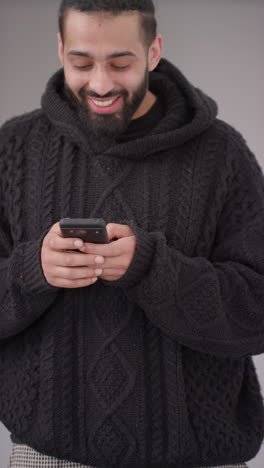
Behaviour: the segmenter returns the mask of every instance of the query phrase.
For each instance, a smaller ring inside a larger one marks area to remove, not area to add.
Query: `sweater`
[[[1,215],[0,224],[0,419],[10,432],[25,444],[44,454],[97,467],[193,467],[231,464],[249,460],[257,454],[264,437],[264,412],[261,392],[252,356],[264,352],[264,215],[264,178],[259,163],[238,131],[218,118],[216,102],[195,86],[171,63],[163,59],[150,76],[150,90],[162,100],[164,112],[162,119],[144,135],[128,141],[95,141],[87,125],[65,98],[63,70],[58,70],[51,78],[42,97],[41,108],[6,122],[0,132]],[[130,266],[123,277],[115,281],[98,280],[93,286],[76,289],[57,288],[47,283],[41,267],[40,252],[43,239],[53,224],[63,217],[101,217],[107,222],[130,225],[136,236],[136,250]]]

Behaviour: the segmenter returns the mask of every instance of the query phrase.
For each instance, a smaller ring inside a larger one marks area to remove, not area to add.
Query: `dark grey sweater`
[[[163,59],[157,69],[151,73],[150,88],[163,102],[164,116],[156,126],[137,138],[127,141],[94,141],[87,128],[63,96],[63,71],[59,71],[52,77],[43,96],[41,109],[13,119],[5,124],[0,133],[1,205],[0,234],[0,418],[9,430],[24,443],[45,454],[97,467],[189,467],[238,463],[254,457],[260,448],[264,432],[264,416],[262,398],[251,355],[264,352],[264,178],[258,162],[239,133],[229,125],[216,118],[217,108],[213,100],[189,83],[177,68]],[[40,265],[40,250],[43,237],[53,224],[64,216],[77,217],[102,217],[107,222],[129,224],[135,232],[137,243],[135,255],[128,271],[120,280],[109,282],[100,280],[92,286],[76,290],[58,289],[47,284]]]

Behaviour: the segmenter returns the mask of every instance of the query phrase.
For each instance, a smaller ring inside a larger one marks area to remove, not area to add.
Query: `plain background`
[[[264,100],[263,96],[264,68],[263,42],[264,36],[264,0],[155,0],[159,30],[165,41],[164,56],[174,62],[195,86],[201,89],[215,99],[219,106],[219,117],[228,122],[240,131],[264,169],[263,138],[263,116]],[[57,28],[57,11],[60,0],[2,0],[0,7],[0,28],[1,60],[0,77],[1,81],[0,96],[0,124],[11,117],[39,107],[40,97],[51,74],[60,66],[57,56],[56,36]],[[11,445],[8,432],[0,422],[0,468],[7,468]],[[264,365],[263,356],[254,357],[262,388],[264,388]],[[264,468],[264,447],[257,457],[249,463],[250,468]]]

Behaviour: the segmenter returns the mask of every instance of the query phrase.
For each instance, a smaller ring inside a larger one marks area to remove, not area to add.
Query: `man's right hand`
[[[84,244],[82,240],[77,238],[64,238],[61,233],[59,223],[55,223],[43,239],[41,251],[41,262],[44,275],[49,284],[56,287],[67,288],[76,288],[85,287],[94,284],[102,271],[101,267],[104,262],[104,258],[95,255],[78,252]],[[76,249],[76,252],[70,251],[66,250]]]

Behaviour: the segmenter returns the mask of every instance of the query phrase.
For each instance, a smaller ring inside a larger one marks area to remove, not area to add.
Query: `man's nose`
[[[98,95],[102,96],[102,97],[108,93],[111,92],[114,87],[114,84],[107,71],[101,68],[96,68],[98,69],[93,70],[90,76],[89,81],[89,89]]]

